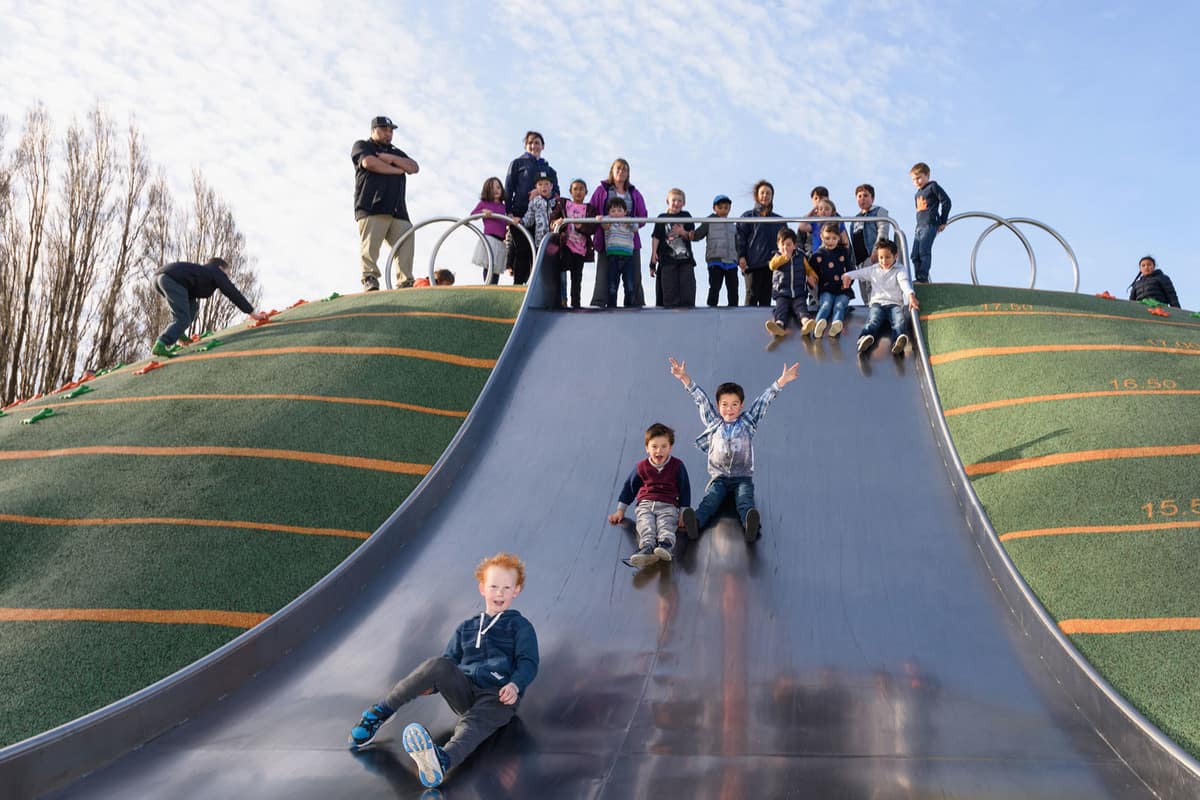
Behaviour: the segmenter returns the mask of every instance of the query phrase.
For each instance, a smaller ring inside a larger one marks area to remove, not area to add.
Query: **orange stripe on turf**
[[[249,350],[204,352],[184,355],[184,361],[189,362],[197,360],[246,357],[255,357],[294,354],[323,354],[379,356],[391,356],[431,360],[455,365],[490,369],[495,366],[495,359],[472,358],[439,352],[408,348],[380,347],[298,346],[293,347],[261,348]]]
[[[32,516],[9,514],[0,514],[0,522],[11,522],[35,525],[66,526],[143,525],[192,526],[259,530],[307,535],[346,537],[363,540],[369,538],[370,534],[365,532],[331,528],[319,528],[250,521],[155,517],[111,518],[61,518]]]
[[[998,536],[1001,541],[1033,537],[1075,534],[1136,532],[1147,531],[1174,530],[1193,528],[1200,528],[1200,521],[1184,521],[1180,522],[1148,523],[1139,524],[1073,526],[1022,530],[1009,532]]]
[[[1061,453],[1029,458],[980,462],[966,466],[965,471],[968,476],[975,476],[1076,463],[1131,458],[1144,458],[1200,455],[1200,444],[1156,446],[1125,448],[1102,449]]]
[[[1084,312],[1036,311],[954,311],[950,312],[939,312],[927,315],[921,315],[921,321],[962,317],[995,316],[1039,316],[1072,317],[1107,319],[1164,325],[1191,327],[1197,327],[1196,323],[1181,321],[1170,321],[1147,316],[1147,318]]]
[[[167,394],[152,396],[73,400],[66,403],[72,407],[95,404],[114,404],[140,402],[192,400],[287,400],[376,406],[450,417],[465,418],[469,412],[434,408],[395,401],[367,398],[325,396],[294,394]],[[13,411],[24,410],[36,411],[36,406],[29,409],[13,409]]]
[[[1152,352],[1200,356],[1200,349],[1159,347],[1144,345],[1095,344],[1048,344],[1040,345],[976,348],[952,351],[935,355],[930,358],[931,365],[937,365],[965,359],[1050,352],[1081,352],[1094,351],[1133,352]]]
[[[1200,390],[1189,390],[1149,389],[1147,390],[1114,390],[1057,394],[1012,398],[966,405],[950,409],[944,411],[944,416],[949,417],[963,414],[1033,403],[1112,397],[1124,395],[1138,396],[1155,395],[1181,396],[1200,395]]]
[[[342,319],[381,317],[385,318],[408,317],[439,317],[502,324],[511,326],[516,323],[516,318],[495,317],[454,312],[414,311],[404,311],[402,312],[351,312],[343,314],[334,314],[293,320],[279,319],[276,324],[281,325],[297,324]]]
[[[64,608],[51,609],[35,608],[0,608],[0,622],[29,621],[73,621],[128,622],[170,624],[191,624],[214,625],[246,629],[251,628],[265,620],[269,615],[260,613],[206,610],[160,610],[152,609]]]
[[[431,465],[358,457],[290,450],[201,446],[187,447],[107,446],[87,446],[52,450],[0,451],[0,460],[14,460],[85,455],[176,456],[223,456],[289,460],[403,474],[424,475],[431,469]]]
[[[1099,619],[1072,619],[1060,621],[1058,626],[1066,634],[1119,634],[1123,633],[1191,631],[1200,630],[1200,617],[1167,617],[1163,618]]]

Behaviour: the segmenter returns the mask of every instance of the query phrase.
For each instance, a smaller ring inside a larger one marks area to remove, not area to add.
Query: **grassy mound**
[[[1200,661],[1200,588],[1192,575],[1200,554],[1200,335],[1200,319],[1174,308],[1163,318],[1141,304],[1071,294],[988,287],[936,285],[921,288],[922,319],[941,400],[958,451],[995,528],[1014,563],[1064,632],[1103,675],[1151,720],[1193,754],[1200,757],[1200,682],[1194,666]]]
[[[0,745],[12,744],[125,696],[205,655],[285,605],[349,555],[412,491],[460,427],[510,333],[524,293],[501,289],[438,289],[370,293],[303,305],[279,314],[267,326],[226,330],[185,349],[159,369],[137,376],[135,364],[87,382],[90,391],[69,400],[63,393],[10,408],[0,423],[0,686]],[[32,425],[21,424],[48,407],[55,414]],[[201,351],[214,337],[222,344]]]

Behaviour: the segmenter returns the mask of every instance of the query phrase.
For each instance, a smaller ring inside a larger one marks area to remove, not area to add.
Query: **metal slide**
[[[437,737],[448,735],[455,719],[438,696],[420,698],[381,731],[375,750],[352,755],[344,742],[359,713],[422,659],[439,654],[455,625],[481,607],[471,570],[479,559],[499,550],[514,550],[528,563],[528,582],[516,605],[538,629],[542,667],[515,720],[448,776],[442,790],[447,798],[968,798],[1139,798],[1192,795],[1182,771],[1133,767],[1112,734],[1101,735],[1106,707],[1085,708],[1050,673],[997,586],[979,549],[928,419],[918,358],[899,360],[882,348],[860,361],[853,347],[865,314],[855,312],[841,340],[803,343],[793,335],[768,352],[764,309],[565,313],[529,310],[474,430],[459,445],[469,450],[421,517],[395,516],[384,535],[396,545],[367,555],[377,563],[325,624],[274,665],[178,727],[59,791],[54,797],[276,798],[419,797],[423,792],[398,736],[406,721],[422,720]],[[764,525],[762,540],[747,546],[735,519],[723,518],[668,566],[637,573],[619,562],[633,547],[632,529],[608,525],[620,484],[643,451],[642,432],[654,420],[673,426],[699,502],[705,474],[703,455],[691,443],[701,427],[694,404],[668,370],[668,354],[686,360],[690,374],[709,390],[725,379],[742,383],[750,401],[791,361],[801,361],[800,377],[773,402],[756,436],[756,490]]]

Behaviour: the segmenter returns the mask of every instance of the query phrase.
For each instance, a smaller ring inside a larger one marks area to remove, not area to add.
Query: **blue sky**
[[[616,156],[626,157],[651,210],[662,210],[667,188],[682,187],[693,214],[708,214],[714,193],[729,194],[736,214],[750,206],[750,187],[761,176],[774,182],[779,212],[805,214],[812,185],[827,185],[842,212],[853,212],[853,187],[865,181],[907,230],[914,222],[909,166],[925,160],[961,210],[1040,218],[1067,237],[1081,262],[1081,291],[1124,294],[1140,256],[1150,251],[1174,281],[1185,307],[1200,308],[1192,193],[1200,174],[1195,148],[1198,4],[1190,3],[929,3],[892,1],[781,3],[607,3],[547,14],[545,3],[271,2],[233,4],[0,2],[0,113],[9,118],[11,147],[25,112],[39,98],[62,127],[99,100],[117,121],[134,113],[156,163],[164,165],[180,199],[186,196],[191,170],[197,166],[232,206],[258,262],[267,307],[358,289],[350,148],[376,113],[396,119],[395,142],[423,167],[408,183],[413,219],[468,213],[486,176],[503,174],[529,127],[546,134],[546,155],[564,180],[579,176],[593,188]],[[983,244],[978,263],[981,282],[1027,285],[1028,261],[1012,236],[999,230]],[[988,223],[963,219],[938,238],[933,279],[967,282],[970,248]],[[1069,263],[1053,239],[1029,229],[1039,260],[1038,288],[1070,289]],[[472,236],[462,231],[449,240],[439,261],[469,283]],[[437,232],[417,237],[417,265],[425,265]]]

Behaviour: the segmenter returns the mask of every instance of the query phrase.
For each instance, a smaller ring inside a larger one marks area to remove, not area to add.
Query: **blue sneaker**
[[[449,766],[449,758],[443,749],[434,743],[426,728],[419,723],[410,723],[403,731],[402,738],[405,749],[417,764],[420,779],[423,785],[431,788],[440,785]]]
[[[352,730],[348,739],[352,750],[357,750],[371,744],[379,730],[391,717],[378,703],[363,712],[361,720]]]

